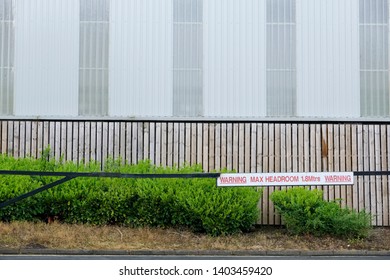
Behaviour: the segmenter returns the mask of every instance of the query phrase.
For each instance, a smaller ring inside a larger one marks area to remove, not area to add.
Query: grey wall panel
[[[15,39],[16,43],[15,56],[15,116],[76,116],[78,111],[77,107],[78,101],[78,73],[79,27],[79,5],[78,0],[17,0],[16,5],[16,32]]]
[[[359,76],[359,1],[355,0],[299,0],[297,4],[297,75],[298,99],[297,106],[298,116],[305,117],[360,117]]]
[[[172,49],[172,0],[155,1],[151,0],[118,0],[111,1],[110,14],[110,75],[109,116],[136,116],[140,117],[157,116],[172,116],[172,66],[173,62]]]
[[[204,1],[204,111],[206,117],[260,117],[266,114],[265,100],[266,96],[265,70],[266,62],[265,56],[266,20],[265,0],[216,0],[214,1]]]

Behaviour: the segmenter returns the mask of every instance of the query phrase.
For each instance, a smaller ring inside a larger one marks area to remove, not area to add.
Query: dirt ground
[[[106,250],[243,250],[272,251],[295,250],[370,250],[375,251],[390,250],[390,227],[377,227],[372,229],[368,238],[349,240],[331,237],[317,237],[309,235],[295,236],[287,234],[283,227],[261,226],[248,233],[217,237],[213,237],[202,234],[196,234],[186,230],[178,229],[144,228],[133,228],[110,226],[101,227],[82,225],[71,225],[56,223],[47,224],[41,223],[15,222],[11,223],[0,223],[0,248],[40,248],[61,249]]]

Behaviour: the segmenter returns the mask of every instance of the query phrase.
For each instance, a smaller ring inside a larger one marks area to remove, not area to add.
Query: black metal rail
[[[35,171],[28,171],[6,170],[0,170],[0,175],[7,175],[30,176],[41,176],[62,177],[62,178],[41,187],[29,192],[8,200],[0,203],[0,209],[24,199],[49,189],[58,185],[79,177],[111,178],[126,178],[141,179],[176,178],[213,178],[217,179],[220,175],[220,173],[203,173],[175,174],[133,174],[121,173],[99,172],[57,172]]]
[[[62,177],[62,178],[29,192],[0,203],[0,209],[24,199],[49,189],[78,177],[112,178],[126,178],[141,179],[176,178],[213,178],[217,179],[220,175],[220,173],[209,173],[169,174],[134,174],[122,173],[100,172],[59,172],[37,171],[28,171],[6,170],[0,170],[0,175],[36,176],[41,176]],[[354,176],[390,176],[390,171],[353,171]]]

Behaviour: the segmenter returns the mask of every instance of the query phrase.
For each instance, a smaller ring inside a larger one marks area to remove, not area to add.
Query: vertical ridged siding
[[[203,23],[203,0],[173,0],[173,116],[203,116]]]
[[[265,31],[266,11],[265,0],[217,0],[213,1],[204,1],[204,116],[209,117],[260,117],[266,115],[265,76],[266,53],[265,44]]]
[[[172,0],[162,0],[158,1],[150,0],[117,0],[111,1],[110,14],[110,81],[109,112],[110,116],[138,116],[142,117],[159,116],[172,116],[172,66],[173,62],[172,51],[172,12]]]
[[[14,48],[15,44],[14,19],[14,0],[0,0],[0,115],[11,115],[13,112],[14,78]]]
[[[377,0],[373,1],[363,0],[359,0],[360,44],[360,72],[361,114],[364,116],[369,116],[373,117],[390,114],[389,74],[389,4],[388,0]]]
[[[78,97],[79,37],[79,0],[17,0],[15,20],[17,25],[15,54],[15,115],[22,116],[78,116]]]
[[[102,116],[107,115],[108,111],[109,69],[109,6],[110,0],[80,0],[80,36],[79,63],[80,67],[79,74],[79,114],[90,116]]]
[[[302,0],[297,2],[297,31],[298,69],[297,73],[298,83],[298,116],[345,117],[359,117],[359,99],[359,32],[358,27],[359,13],[358,0]]]
[[[266,82],[267,84],[267,116],[296,116],[297,99],[296,94],[297,90],[296,79],[296,0],[267,0],[266,8],[267,12],[267,78]]]

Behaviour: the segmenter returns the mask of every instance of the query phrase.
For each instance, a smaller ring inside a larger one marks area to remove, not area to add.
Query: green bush
[[[87,178],[79,177],[0,210],[0,221],[22,220],[33,221],[45,220],[50,217],[66,223],[85,223],[97,225],[109,225],[148,226],[169,227],[173,226],[186,227],[198,232],[203,232],[213,235],[223,235],[246,231],[255,223],[259,214],[257,203],[260,198],[261,192],[253,188],[216,188],[214,179],[130,179],[108,178]],[[7,170],[27,170],[81,172],[95,172],[100,170],[100,163],[93,162],[86,165],[78,165],[72,162],[56,162],[48,156],[49,151],[45,151],[40,159],[33,159],[29,158],[17,159],[0,155],[0,169]],[[1,175],[0,180],[0,201],[4,201],[37,188],[59,178],[36,176],[19,176]],[[198,165],[179,168],[166,168],[154,166],[148,161],[142,161],[135,165],[122,164],[120,160],[109,160],[105,163],[104,171],[109,172],[132,173],[140,174],[151,173],[189,173],[202,172],[202,168]]]
[[[323,194],[321,190],[311,190],[303,188],[291,188],[291,189],[280,191],[276,191],[271,195],[271,199],[275,206],[276,210],[280,213],[288,231],[294,234],[303,234],[308,233],[316,235],[323,235],[328,234],[348,238],[363,238],[367,236],[371,225],[371,215],[364,212],[357,212],[354,210],[346,208],[340,208],[339,204],[335,202],[328,202],[323,200]]]

